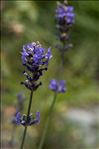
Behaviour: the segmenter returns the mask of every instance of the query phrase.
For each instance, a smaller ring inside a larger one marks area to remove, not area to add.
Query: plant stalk
[[[48,129],[50,122],[51,117],[56,100],[57,94],[56,92],[55,92],[53,100],[48,113],[48,117],[47,117],[44,129],[40,142],[38,149],[42,149],[45,141]]]
[[[31,107],[33,94],[33,90],[32,90],[30,95],[30,99],[27,113],[27,121],[30,114]],[[23,137],[20,149],[23,149],[24,144],[27,131],[27,126],[26,124],[24,131]]]
[[[62,72],[63,74],[64,66],[64,61],[65,63],[64,58],[64,51],[62,49],[61,54],[61,66]]]

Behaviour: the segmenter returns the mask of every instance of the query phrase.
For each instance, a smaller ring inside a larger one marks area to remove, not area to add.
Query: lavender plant
[[[20,83],[23,85],[28,89],[29,89],[31,93],[30,94],[30,98],[27,113],[27,115],[21,115],[21,114],[19,111],[16,115],[16,123],[19,125],[23,125],[25,127],[22,142],[20,148],[21,149],[23,149],[24,144],[27,130],[27,127],[35,124],[39,124],[40,120],[40,112],[36,112],[36,117],[34,118],[31,113],[30,115],[32,101],[33,93],[33,92],[37,90],[38,88],[42,83],[38,81],[40,77],[41,76],[44,74],[42,73],[48,69],[48,64],[52,56],[51,53],[50,48],[48,48],[47,52],[41,45],[37,40],[37,42],[33,42],[23,46],[22,53],[21,51],[22,57],[22,63],[25,68],[25,71],[23,73],[24,76],[26,76],[26,80]]]
[[[50,122],[53,110],[57,97],[57,94],[60,93],[65,93],[66,90],[65,81],[63,80],[58,81],[54,79],[50,81],[49,88],[50,90],[54,91],[54,96],[52,102],[50,106],[46,120],[46,123],[45,124],[43,133],[41,137],[40,143],[38,149],[42,149],[44,144],[45,139],[46,137]]]
[[[67,50],[72,47],[72,44],[70,42],[70,37],[69,33],[70,29],[74,22],[74,17],[75,15],[73,11],[74,11],[74,10],[73,6],[69,6],[67,2],[68,1],[64,1],[62,5],[59,1],[57,4],[55,19],[56,19],[56,27],[58,31],[58,38],[60,42],[60,44],[58,44],[57,43],[56,48],[60,50],[61,54],[61,59],[62,63],[61,68],[62,68],[61,70],[61,74],[63,73],[64,63],[64,55]],[[43,147],[46,136],[50,121],[54,106],[56,101],[57,95],[59,93],[65,93],[66,89],[67,91],[65,84],[65,80],[60,80],[58,81],[54,79],[50,81],[49,87],[53,92],[54,90],[54,96],[50,107],[49,110],[46,121],[44,129],[40,142],[38,149],[42,149]]]
[[[17,94],[17,104],[15,106],[15,112],[12,117],[11,119],[12,127],[11,139],[9,143],[11,147],[12,146],[14,145],[14,139],[16,127],[17,126],[16,123],[16,116],[17,112],[22,112],[24,108],[24,104],[25,98],[24,94],[21,92]]]
[[[16,125],[16,115],[18,112],[22,112],[24,108],[24,104],[25,98],[24,94],[21,92],[17,94],[17,102],[16,107],[15,105],[16,110],[11,120],[12,124],[15,125]]]
[[[65,81],[63,80],[58,81],[54,79],[50,81],[49,87],[52,91],[60,93],[64,93],[66,90]]]
[[[75,19],[74,8],[73,6],[69,6],[67,0],[66,0],[62,3],[58,2],[57,5],[55,18],[56,22],[56,27],[58,34],[58,38],[60,42],[60,44],[57,44],[56,47],[61,53],[62,68],[63,66],[64,68],[64,55],[66,51],[72,47],[72,43],[70,41],[70,30],[72,26],[74,23]]]

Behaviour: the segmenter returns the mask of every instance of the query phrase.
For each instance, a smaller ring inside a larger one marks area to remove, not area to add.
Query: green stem
[[[61,66],[62,72],[63,74],[64,66],[64,51],[61,51],[61,64],[62,62]]]
[[[32,102],[33,90],[32,90],[30,95],[30,99],[27,113],[27,119],[28,121],[28,117],[30,114],[31,106]],[[23,149],[24,144],[27,130],[27,126],[26,124],[24,131],[23,137],[20,149]]]
[[[65,61],[65,51],[64,51],[66,43],[64,41],[63,44],[63,49],[61,51],[61,72],[64,73],[64,69]]]
[[[56,100],[57,95],[56,91],[51,105],[49,111],[47,119],[45,125],[44,129],[40,142],[38,149],[42,149],[42,148],[44,144],[47,133],[50,122],[51,117]]]

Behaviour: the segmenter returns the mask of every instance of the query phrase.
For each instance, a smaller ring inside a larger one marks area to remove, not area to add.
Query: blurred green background
[[[22,65],[20,53],[23,45],[37,40],[46,48],[51,47],[52,49],[53,58],[50,62],[48,71],[44,75],[41,79],[43,84],[35,93],[33,99],[33,105],[32,112],[35,113],[38,109],[41,113],[41,125],[30,128],[28,133],[29,137],[28,142],[25,148],[28,149],[35,149],[38,143],[41,136],[42,130],[44,123],[44,118],[49,107],[53,97],[53,93],[48,89],[49,81],[53,78],[57,78],[57,71],[59,71],[59,67],[60,55],[59,51],[54,47],[58,41],[56,36],[57,32],[55,26],[55,15],[56,1],[42,1],[35,0],[27,1],[14,1],[8,1],[1,1],[1,41],[1,75],[2,111],[11,106],[16,102],[16,94],[21,91],[23,91],[26,97],[25,106],[24,112],[26,113],[29,95],[30,92],[25,89],[26,88],[19,83],[25,79],[22,73],[24,69]],[[55,108],[51,125],[45,145],[43,149],[55,149],[53,148],[62,149],[94,149],[97,145],[97,140],[92,148],[89,143],[88,147],[83,140],[83,136],[77,138],[77,134],[79,136],[74,125],[68,122],[64,122],[62,118],[62,114],[67,113],[68,110],[72,108],[76,108],[88,110],[92,111],[94,108],[99,107],[99,1],[78,0],[73,0],[68,3],[74,6],[75,12],[75,23],[72,28],[71,33],[71,40],[73,44],[73,48],[68,51],[65,55],[65,70],[61,77],[67,81],[67,93],[59,95],[57,101]],[[5,126],[3,130],[7,131],[10,136],[10,127],[9,122],[3,125]],[[18,136],[22,137],[21,136],[20,131],[24,131],[22,128],[18,128],[19,132],[16,136],[16,140],[20,142]],[[3,124],[6,120],[6,116],[3,122]],[[4,138],[4,142],[8,138]],[[31,128],[33,132],[32,135]]]

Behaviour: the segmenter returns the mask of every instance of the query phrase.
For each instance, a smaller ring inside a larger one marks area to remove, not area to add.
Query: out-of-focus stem
[[[38,147],[38,149],[42,149],[45,141],[48,129],[50,122],[50,121],[52,114],[54,106],[56,101],[57,93],[55,92],[53,100],[50,107],[48,115],[46,120],[44,129],[43,133],[41,137],[40,143]]]
[[[63,49],[61,49],[61,73],[64,73],[64,69],[65,61],[65,44],[67,43],[63,42]]]
[[[61,54],[61,69],[63,73],[64,67],[64,51],[62,49]]]

